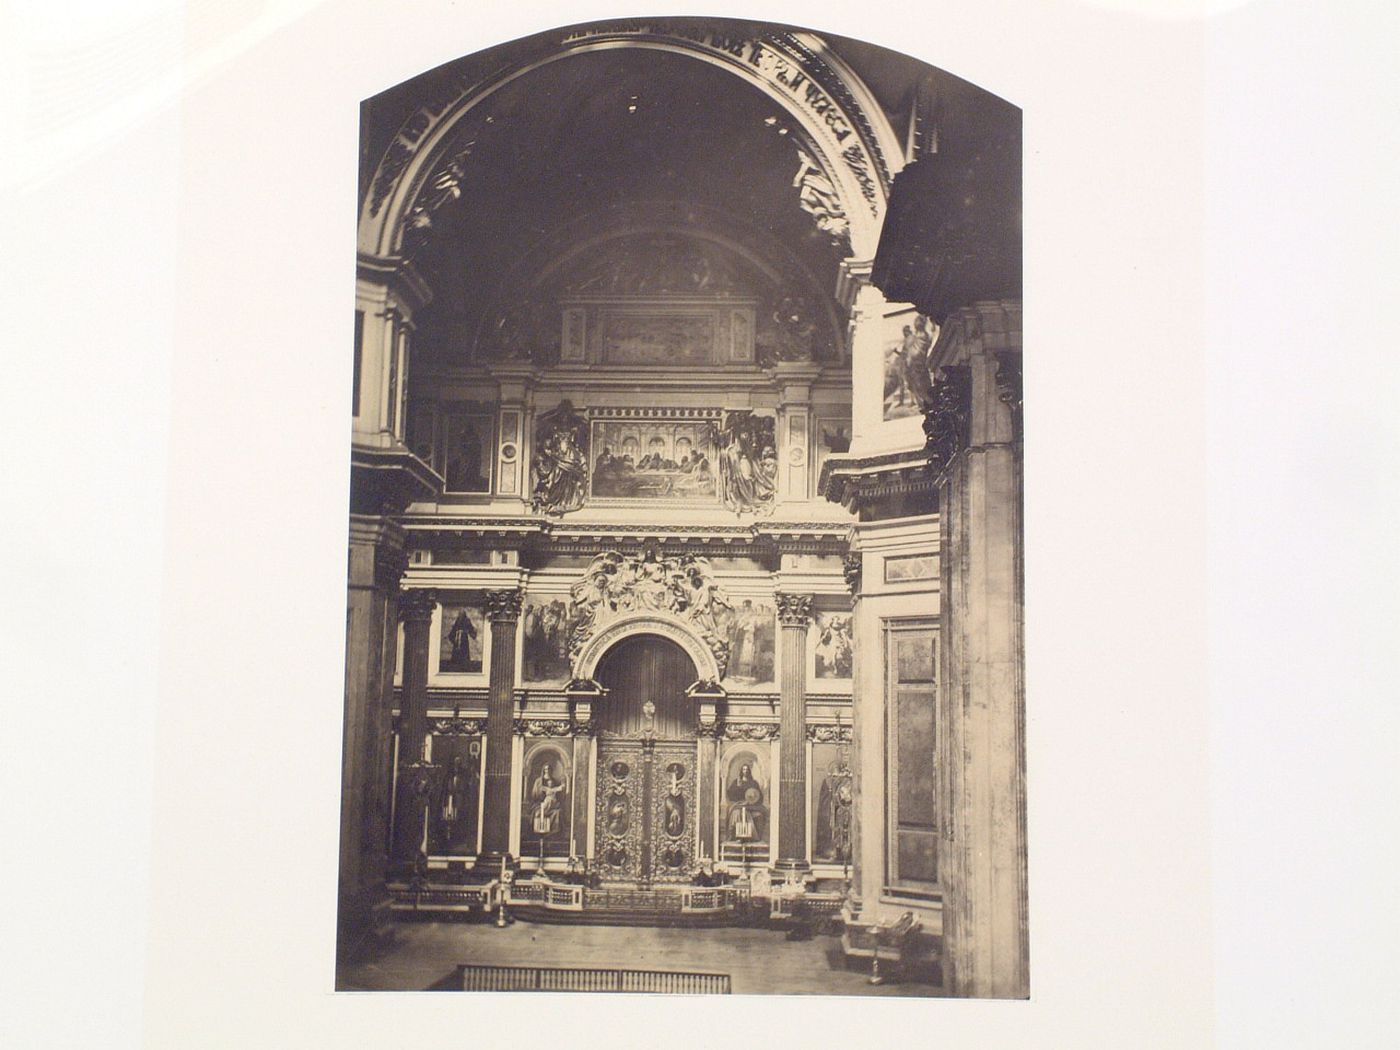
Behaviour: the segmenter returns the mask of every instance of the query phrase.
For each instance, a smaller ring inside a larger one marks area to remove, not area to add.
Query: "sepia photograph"
[[[1400,5],[1292,0],[759,0],[749,5],[337,0],[14,0],[0,32],[0,244],[5,248],[5,441],[6,855],[1,1045],[119,1050],[399,1047],[565,1042],[579,1048],[769,1046],[1119,1050],[1389,1050],[1400,1027],[1393,876],[1400,854],[1399,560],[1400,316],[1386,307],[1400,281],[1400,126],[1392,116]],[[102,601],[102,629],[72,640],[72,606]]]
[[[355,324],[349,590],[336,987],[343,990],[508,990],[1023,998],[1030,994],[1022,617],[1020,110],[990,92],[899,52],[811,28],[727,19],[658,18],[571,25],[462,56],[363,101]]]

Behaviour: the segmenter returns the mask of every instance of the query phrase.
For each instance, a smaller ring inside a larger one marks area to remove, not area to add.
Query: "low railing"
[[[460,965],[463,991],[634,992],[664,994],[731,994],[731,979],[729,974],[713,973],[591,968],[560,968],[482,965]]]
[[[494,910],[500,900],[500,884],[494,881],[486,884],[457,886],[435,885],[424,885],[416,886],[410,883],[390,883],[390,909],[397,911],[412,911],[427,910],[436,911],[489,912]]]
[[[685,913],[697,913],[720,912],[732,910],[746,902],[750,896],[747,887],[733,886],[721,887],[686,887],[682,892],[681,911]]]

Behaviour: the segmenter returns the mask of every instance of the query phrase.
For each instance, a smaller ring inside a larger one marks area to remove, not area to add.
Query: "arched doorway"
[[[685,691],[698,677],[693,661],[677,643],[655,634],[634,634],[621,640],[601,657],[594,678],[609,691],[598,709],[598,778],[594,863],[603,878],[643,883],[688,880],[696,861],[698,803],[696,717]]]

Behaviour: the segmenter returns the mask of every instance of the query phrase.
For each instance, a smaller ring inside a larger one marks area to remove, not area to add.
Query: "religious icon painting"
[[[527,755],[524,768],[523,793],[521,812],[521,851],[524,856],[571,856],[570,841],[572,794],[570,790],[571,762],[563,747],[555,744],[537,744]]]
[[[522,680],[531,683],[565,682],[570,676],[569,640],[575,625],[580,621],[580,617],[572,608],[569,596],[561,595],[556,597],[545,596],[528,599],[522,615],[520,629],[522,637]]]
[[[726,755],[724,784],[722,793],[724,821],[722,829],[723,841],[727,844],[753,846],[767,844],[770,811],[767,787],[767,764],[759,754],[757,748],[744,746],[732,750]]]
[[[447,601],[442,604],[441,630],[439,652],[439,673],[481,674],[482,670],[486,628],[483,609],[479,604],[457,601]]]
[[[441,440],[438,452],[438,466],[448,492],[486,494],[491,491],[491,473],[494,456],[494,416],[487,412],[448,408],[443,411],[441,419]]]
[[[848,744],[817,742],[811,746],[812,861],[849,866],[852,856],[853,780]]]
[[[776,642],[776,609],[770,602],[748,598],[735,602],[727,623],[727,636],[729,643],[729,656],[727,679],[738,686],[751,688],[774,683],[776,679],[775,664]]]
[[[438,856],[461,856],[475,854],[477,849],[479,798],[481,782],[482,738],[478,735],[435,735],[433,739],[433,762],[443,769],[440,785],[429,809],[429,853]]]
[[[851,679],[853,654],[852,631],[853,617],[851,613],[833,612],[819,612],[815,615],[813,630],[815,658],[815,676],[819,679]]]

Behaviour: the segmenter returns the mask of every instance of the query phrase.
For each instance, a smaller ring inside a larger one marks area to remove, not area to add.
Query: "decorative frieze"
[[[721,730],[723,738],[727,740],[739,740],[754,741],[773,740],[779,738],[779,727],[778,723],[740,722],[723,722]]]
[[[434,719],[430,722],[430,730],[434,735],[445,736],[479,736],[485,734],[486,724],[485,719],[455,717]]]
[[[832,724],[809,724],[806,731],[807,739],[816,743],[834,743],[849,744],[852,740],[852,731],[850,725]]]
[[[575,729],[575,723],[567,719],[536,719],[516,718],[513,723],[514,734],[529,737],[568,737],[574,735]]]

